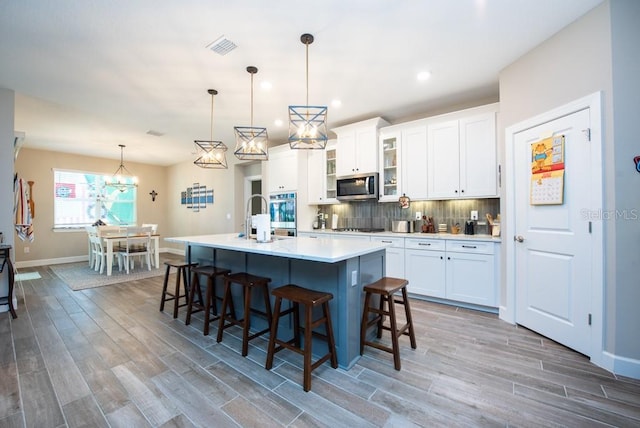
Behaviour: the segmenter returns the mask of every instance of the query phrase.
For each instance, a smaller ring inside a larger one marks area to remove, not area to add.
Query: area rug
[[[161,257],[160,264],[161,268],[153,268],[150,270],[145,266],[141,268],[137,262],[135,268],[128,274],[123,270],[121,273],[116,266],[113,270],[111,276],[107,276],[105,272],[101,274],[88,267],[88,262],[79,262],[55,265],[49,266],[53,273],[75,291],[131,281],[139,280],[162,275],[165,273],[166,269],[163,263],[163,258]]]

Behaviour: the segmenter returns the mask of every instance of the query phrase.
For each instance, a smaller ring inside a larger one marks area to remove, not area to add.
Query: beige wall
[[[34,242],[24,242],[16,238],[15,246],[16,260],[22,264],[62,258],[72,258],[87,255],[87,240],[85,230],[73,232],[53,232],[53,168],[111,174],[118,168],[118,160],[88,157],[63,153],[22,148],[15,163],[15,170],[18,175],[26,180],[34,181],[32,197],[35,203],[34,230]],[[168,222],[167,207],[170,201],[167,186],[167,167],[125,162],[126,167],[139,178],[137,223],[158,223],[160,234],[165,235]],[[158,194],[154,203],[149,194],[154,189]],[[29,253],[25,253],[25,247],[29,247]]]

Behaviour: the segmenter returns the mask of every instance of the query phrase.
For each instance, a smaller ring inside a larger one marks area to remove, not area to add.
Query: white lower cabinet
[[[496,261],[498,256],[495,243],[487,242],[443,240],[417,239],[407,238],[405,245],[405,270],[406,278],[409,282],[408,291],[416,294],[489,307],[497,307]]]
[[[408,238],[405,241],[405,277],[409,282],[406,290],[411,293],[422,295],[442,298],[446,298],[445,242],[441,240]]]
[[[371,241],[386,243],[392,245],[386,248],[386,258],[385,275],[388,276],[398,278],[405,278],[405,259],[404,238],[386,237],[382,237],[372,236]]]
[[[497,306],[497,289],[495,283],[495,268],[494,243],[482,242],[447,241],[446,250],[446,297],[450,299],[475,304],[493,307]]]

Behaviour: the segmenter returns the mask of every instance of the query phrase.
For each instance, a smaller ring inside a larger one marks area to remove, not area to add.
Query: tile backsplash
[[[380,203],[376,201],[367,201],[318,206],[318,212],[328,214],[327,227],[330,227],[332,215],[338,214],[338,228],[383,228],[391,231],[391,220],[412,220],[416,218],[416,213],[419,212],[428,217],[432,217],[436,226],[441,223],[446,223],[449,231],[451,226],[458,223],[463,227],[465,221],[470,219],[470,210],[478,210],[479,224],[477,233],[487,233],[486,219],[485,214],[489,213],[495,218],[500,209],[500,198],[491,198],[487,199],[442,200],[434,201],[412,201],[408,209],[402,209],[398,202]]]

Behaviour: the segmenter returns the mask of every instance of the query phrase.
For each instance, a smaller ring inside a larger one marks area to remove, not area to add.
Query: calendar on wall
[[[555,205],[563,203],[564,191],[564,176],[565,172],[564,155],[565,157],[564,149],[565,135],[560,135],[540,140],[531,144],[531,172],[530,205]]]

